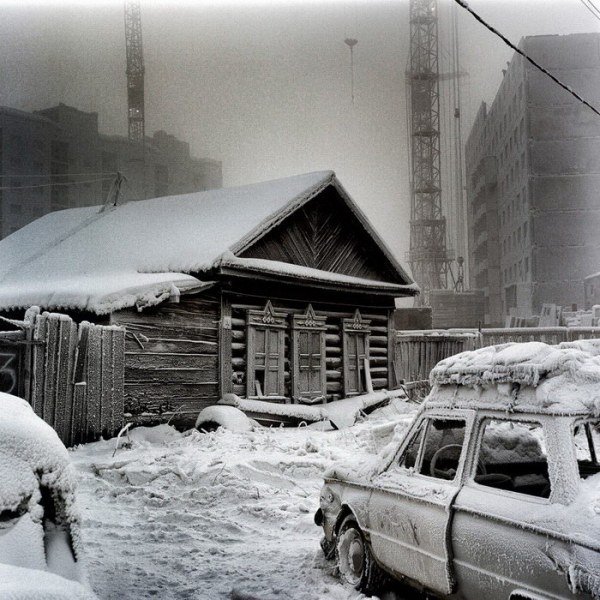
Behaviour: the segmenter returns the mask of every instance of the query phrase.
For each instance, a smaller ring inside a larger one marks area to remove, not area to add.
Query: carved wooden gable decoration
[[[376,242],[366,231],[360,222],[339,195],[336,189],[330,186],[324,190],[300,209],[293,213],[241,254],[244,258],[259,258],[290,263],[367,279],[400,283],[405,283]]]

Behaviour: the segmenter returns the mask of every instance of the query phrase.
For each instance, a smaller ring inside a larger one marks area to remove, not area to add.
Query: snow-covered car
[[[12,600],[49,600],[72,599],[91,600],[97,597],[89,589],[81,563],[81,546],[80,521],[75,505],[75,490],[72,469],[67,451],[54,430],[37,416],[25,400],[0,392],[0,597]]]
[[[375,593],[385,579],[401,579],[440,598],[532,600],[575,598],[600,598],[600,342],[582,341],[551,346],[536,342],[490,347],[457,355],[439,363],[431,373],[432,390],[403,439],[380,456],[360,464],[336,465],[327,471],[315,520],[325,531],[321,545],[328,558],[336,557],[341,578],[364,593]]]

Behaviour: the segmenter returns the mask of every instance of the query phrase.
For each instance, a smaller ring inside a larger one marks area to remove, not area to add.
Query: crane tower
[[[130,141],[144,144],[145,136],[144,91],[144,66],[142,42],[141,12],[139,0],[125,0],[125,21],[127,90],[128,94],[128,135]]]
[[[411,186],[410,248],[407,257],[415,280],[423,290],[419,301],[420,305],[429,305],[429,292],[434,289],[446,289],[448,285],[448,276],[450,269],[450,258],[446,246],[446,221],[442,214],[441,197],[440,128],[440,106],[438,52],[438,27],[437,0],[410,0],[410,64],[408,74],[409,91]]]

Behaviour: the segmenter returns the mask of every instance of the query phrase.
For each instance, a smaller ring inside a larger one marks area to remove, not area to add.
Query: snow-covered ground
[[[366,422],[341,431],[321,431],[309,428],[289,429],[258,429],[252,432],[236,433],[224,430],[204,434],[194,430],[182,434],[165,425],[154,428],[139,428],[131,432],[131,446],[119,449],[113,458],[115,440],[83,445],[70,453],[79,474],[79,497],[83,518],[83,538],[91,584],[101,599],[159,598],[164,599],[322,599],[343,600],[363,598],[362,594],[342,585],[333,573],[333,564],[325,560],[319,546],[321,530],[313,524],[323,473],[334,461],[347,459],[360,453],[374,453],[390,440],[385,421],[398,421],[396,436],[409,424],[415,406],[400,402],[378,411]]]

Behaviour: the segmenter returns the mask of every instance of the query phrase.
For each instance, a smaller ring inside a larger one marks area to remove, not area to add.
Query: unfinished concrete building
[[[600,203],[597,198],[600,187],[600,120],[593,112],[516,53],[504,72],[503,80],[491,106],[481,105],[466,144],[466,162],[471,286],[485,291],[485,324],[504,325],[507,316],[529,317],[540,313],[542,304],[553,303],[563,306],[584,303],[583,278],[599,269],[600,261]],[[526,37],[521,40],[520,48],[594,105],[600,105],[600,33]]]
[[[32,113],[0,106],[0,239],[43,215],[54,210],[102,204],[106,199],[117,171],[126,177],[121,196],[123,200],[136,200],[212,189],[222,187],[221,162],[210,159],[197,159],[190,156],[189,144],[161,130],[146,138],[145,149],[122,136],[107,136],[98,132],[98,113],[88,113],[63,104]]]

